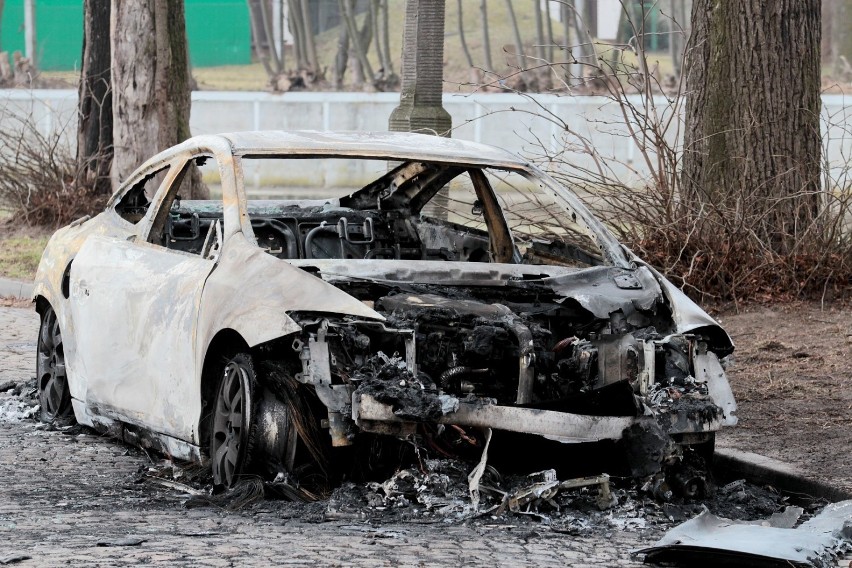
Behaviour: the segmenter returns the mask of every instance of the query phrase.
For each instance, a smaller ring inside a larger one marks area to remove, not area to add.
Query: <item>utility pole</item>
[[[452,123],[450,115],[442,106],[443,60],[444,43],[445,0],[406,0],[405,24],[404,28],[400,104],[390,115],[389,126],[390,131],[413,132],[449,136]]]

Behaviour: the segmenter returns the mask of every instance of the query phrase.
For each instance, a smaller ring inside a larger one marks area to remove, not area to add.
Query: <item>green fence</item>
[[[250,25],[246,0],[185,0],[187,32],[192,65],[198,67],[247,64],[251,62],[250,41]],[[79,70],[82,47],[83,25],[83,0],[35,0],[35,11],[38,67],[43,70]],[[24,53],[24,0],[5,0],[0,20],[0,49],[11,53],[17,50]]]
[[[246,0],[186,0],[186,25],[192,66],[203,67],[226,65],[243,65],[251,62],[251,39],[249,14]]]

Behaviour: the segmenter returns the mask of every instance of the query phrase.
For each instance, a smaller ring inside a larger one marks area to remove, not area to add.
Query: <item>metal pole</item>
[[[36,68],[36,34],[35,11],[35,0],[24,0],[24,17],[25,39],[25,57],[28,58],[32,66]]]

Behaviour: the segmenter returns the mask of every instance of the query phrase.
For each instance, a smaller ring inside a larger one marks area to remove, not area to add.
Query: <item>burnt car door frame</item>
[[[71,275],[71,287],[75,291],[71,307],[77,331],[85,339],[79,347],[86,390],[85,401],[88,413],[130,424],[182,441],[194,441],[197,433],[197,423],[186,409],[200,405],[192,377],[200,375],[198,349],[195,341],[199,307],[205,281],[214,268],[216,261],[149,242],[169,209],[193,160],[201,155],[210,156],[212,152],[178,152],[166,159],[142,167],[131,178],[137,181],[167,165],[169,170],[151,202],[144,218],[131,228],[128,236],[91,236],[75,257]],[[132,353],[119,368],[114,368],[115,353]],[[115,206],[133,185],[109,203],[116,217]]]

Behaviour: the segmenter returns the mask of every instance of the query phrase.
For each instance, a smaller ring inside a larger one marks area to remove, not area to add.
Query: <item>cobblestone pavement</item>
[[[495,519],[494,524],[412,523],[372,525],[355,521],[311,522],[300,515],[300,505],[265,501],[241,512],[228,512],[214,507],[186,508],[184,494],[145,483],[135,483],[138,471],[150,463],[144,452],[86,432],[71,435],[46,429],[32,420],[3,422],[0,435],[0,562],[17,554],[30,557],[18,566],[84,565],[89,566],[158,563],[193,566],[272,565],[317,566],[640,566],[628,551],[654,542],[663,530],[657,527],[637,531],[613,529],[604,533],[576,536],[557,533],[544,526]],[[30,310],[0,307],[0,382],[23,382],[33,377],[37,316]]]

